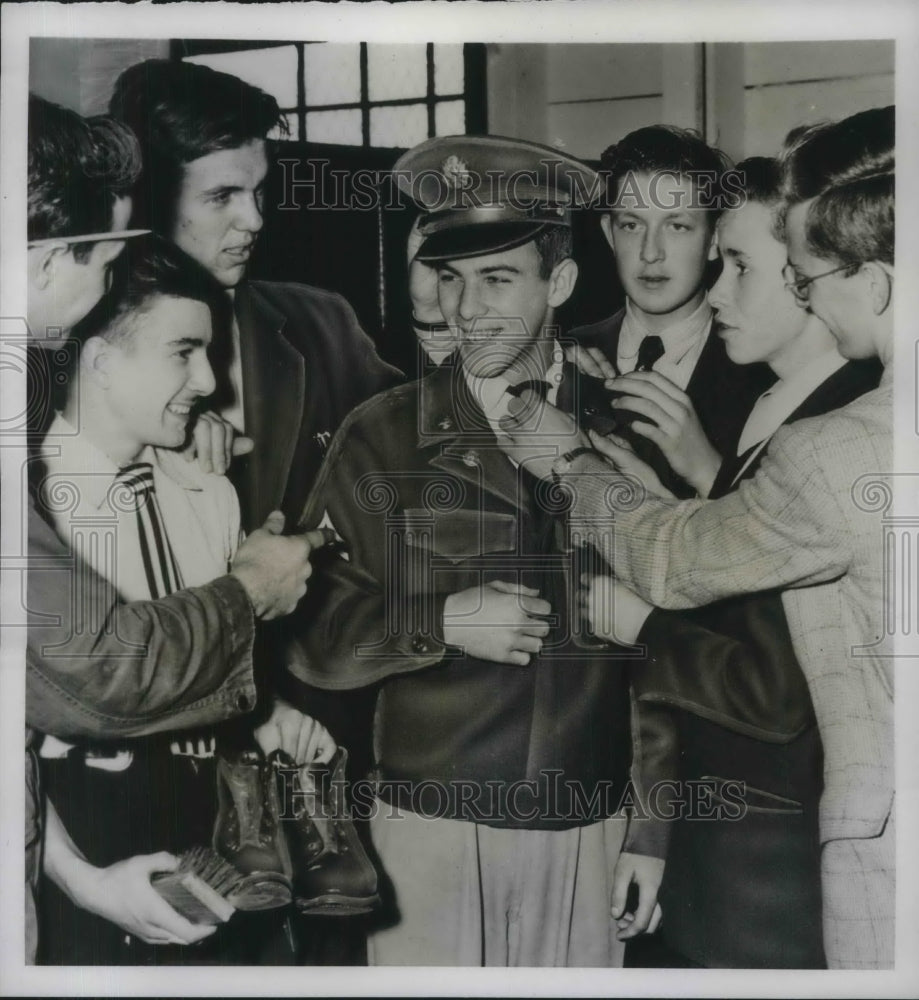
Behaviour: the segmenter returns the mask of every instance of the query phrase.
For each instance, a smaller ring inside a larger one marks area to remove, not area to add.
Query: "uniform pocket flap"
[[[517,519],[514,515],[485,511],[459,510],[448,512],[433,512],[424,508],[406,508],[403,513],[406,543],[415,547],[428,549],[437,555],[457,561],[498,552],[516,552]]]

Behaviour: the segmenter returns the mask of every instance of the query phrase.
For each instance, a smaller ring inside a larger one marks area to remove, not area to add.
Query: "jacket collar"
[[[429,453],[426,460],[434,466],[499,497],[516,508],[528,504],[529,492],[520,481],[521,473],[500,449],[496,437],[478,403],[468,387],[458,355],[454,353],[433,373],[419,383],[418,402],[418,450]],[[557,402],[560,409],[570,412],[576,395],[576,368],[565,361]]]
[[[237,478],[237,487],[247,520],[257,512],[279,508],[282,503],[298,438],[299,427],[305,403],[306,374],[304,358],[285,336],[286,318],[252,283],[243,281],[236,291],[234,307],[240,330],[240,351],[244,375],[244,408],[246,432],[256,443],[255,449],[247,458],[244,474]]]

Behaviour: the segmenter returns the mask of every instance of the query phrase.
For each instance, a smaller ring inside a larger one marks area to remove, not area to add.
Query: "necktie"
[[[551,387],[549,381],[533,379],[535,380],[527,380],[508,386],[507,392],[511,395],[518,397],[525,391],[529,390],[535,393],[542,400],[546,400]]]
[[[142,560],[151,598],[156,599],[166,596],[183,587],[181,575],[170,545],[156,497],[152,467],[151,463],[139,462],[121,469],[116,478],[116,482],[127,491],[134,503],[126,505],[135,511]]]
[[[664,355],[664,347],[661,337],[656,335],[649,335],[644,338],[639,347],[635,371],[652,371],[654,364]]]

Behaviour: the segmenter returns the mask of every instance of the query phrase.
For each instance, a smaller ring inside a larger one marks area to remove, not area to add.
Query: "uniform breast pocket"
[[[457,510],[446,512],[433,512],[424,508],[406,508],[403,513],[406,544],[414,548],[427,550],[433,555],[457,563],[494,554],[517,551],[517,519],[514,515],[487,511]]]

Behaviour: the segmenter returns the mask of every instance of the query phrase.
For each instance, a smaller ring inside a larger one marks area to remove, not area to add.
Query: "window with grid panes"
[[[235,75],[275,96],[287,120],[290,140],[363,146],[406,148],[433,136],[485,131],[484,46],[477,44],[396,44],[316,42],[206,42],[187,40],[173,43],[173,55]]]

